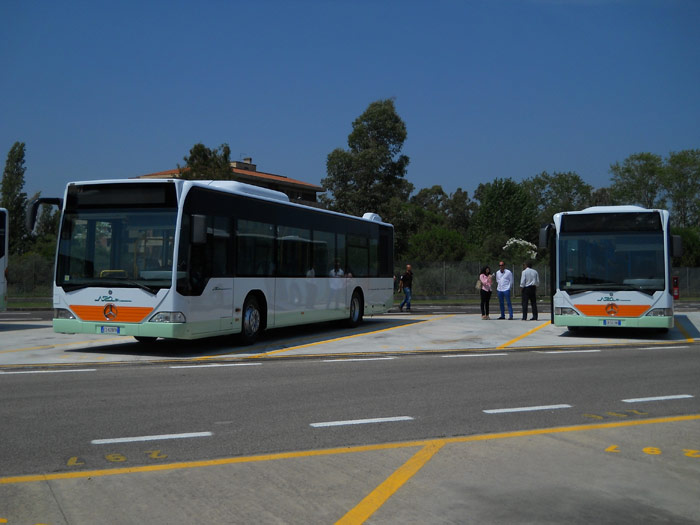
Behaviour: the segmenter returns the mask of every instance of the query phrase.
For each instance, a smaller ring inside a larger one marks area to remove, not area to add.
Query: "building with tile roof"
[[[317,204],[317,194],[325,191],[323,187],[313,184],[293,179],[280,175],[257,171],[257,165],[252,163],[252,158],[246,158],[241,161],[231,161],[231,180],[271,189],[285,193],[292,202],[301,202],[305,204]],[[171,178],[179,178],[179,169],[173,169],[139,176],[134,178],[144,179]]]

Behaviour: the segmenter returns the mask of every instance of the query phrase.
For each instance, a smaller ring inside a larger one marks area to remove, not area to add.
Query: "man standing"
[[[523,264],[523,269],[520,286],[522,290],[522,298],[523,320],[527,320],[528,300],[532,305],[532,316],[530,320],[538,320],[538,314],[536,302],[536,288],[539,284],[539,276],[537,271],[532,268],[532,261],[528,261]]]
[[[505,264],[502,260],[499,264],[499,269],[496,273],[497,287],[497,292],[500,309],[500,320],[505,319],[504,299],[507,303],[509,315],[509,320],[513,320],[513,312],[511,300],[511,290],[513,283],[513,277],[512,272],[505,267]]]
[[[400,305],[400,311],[402,311],[405,304],[407,307],[407,311],[411,311],[411,295],[413,274],[412,272],[411,265],[407,263],[406,268],[406,272],[400,276],[399,287],[399,291],[403,290],[405,297],[404,301]]]

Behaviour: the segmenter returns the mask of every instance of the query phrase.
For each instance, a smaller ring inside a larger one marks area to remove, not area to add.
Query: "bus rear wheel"
[[[259,305],[257,300],[254,296],[250,296],[245,301],[242,314],[242,326],[240,338],[242,343],[245,345],[250,345],[256,341],[261,332],[262,322],[261,324],[262,317]]]
[[[356,290],[353,293],[352,298],[350,304],[350,312],[348,320],[348,325],[351,327],[355,327],[359,325],[362,321],[363,315],[363,304],[362,297],[360,292]]]

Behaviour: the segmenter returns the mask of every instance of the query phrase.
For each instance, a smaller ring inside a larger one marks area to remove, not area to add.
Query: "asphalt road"
[[[280,362],[256,362],[220,364],[172,364],[0,372],[0,417],[3,433],[0,461],[4,475],[109,467],[111,463],[146,464],[153,460],[148,451],[158,450],[172,461],[191,460],[501,432],[606,421],[700,413],[700,357],[694,344],[675,347],[596,349],[574,352],[524,352],[507,354],[408,356],[353,360],[340,357]],[[148,436],[178,436],[147,441],[122,442],[118,440]],[[346,423],[378,418],[397,418],[381,422]],[[660,397],[664,400],[628,401]],[[115,453],[116,462],[104,458]]]

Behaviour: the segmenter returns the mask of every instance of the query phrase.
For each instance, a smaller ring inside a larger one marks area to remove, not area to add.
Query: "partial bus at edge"
[[[670,235],[669,211],[647,209],[635,206],[590,207],[581,211],[556,213],[553,218],[554,223],[543,229],[540,245],[546,237],[549,242],[552,271],[554,277],[553,316],[554,324],[575,329],[581,327],[628,327],[667,330],[674,326],[673,299],[671,291],[671,256],[681,256],[680,237]]]
[[[163,339],[192,339],[237,333],[245,344],[253,343],[264,329],[345,318],[352,327],[362,321],[363,315],[387,312],[393,301],[393,228],[374,213],[356,217],[289,202],[286,194],[232,181],[194,181],[165,179],[144,181],[124,180],[69,182],[64,195],[55,267],[53,328],[57,332],[132,336],[142,343]]]

